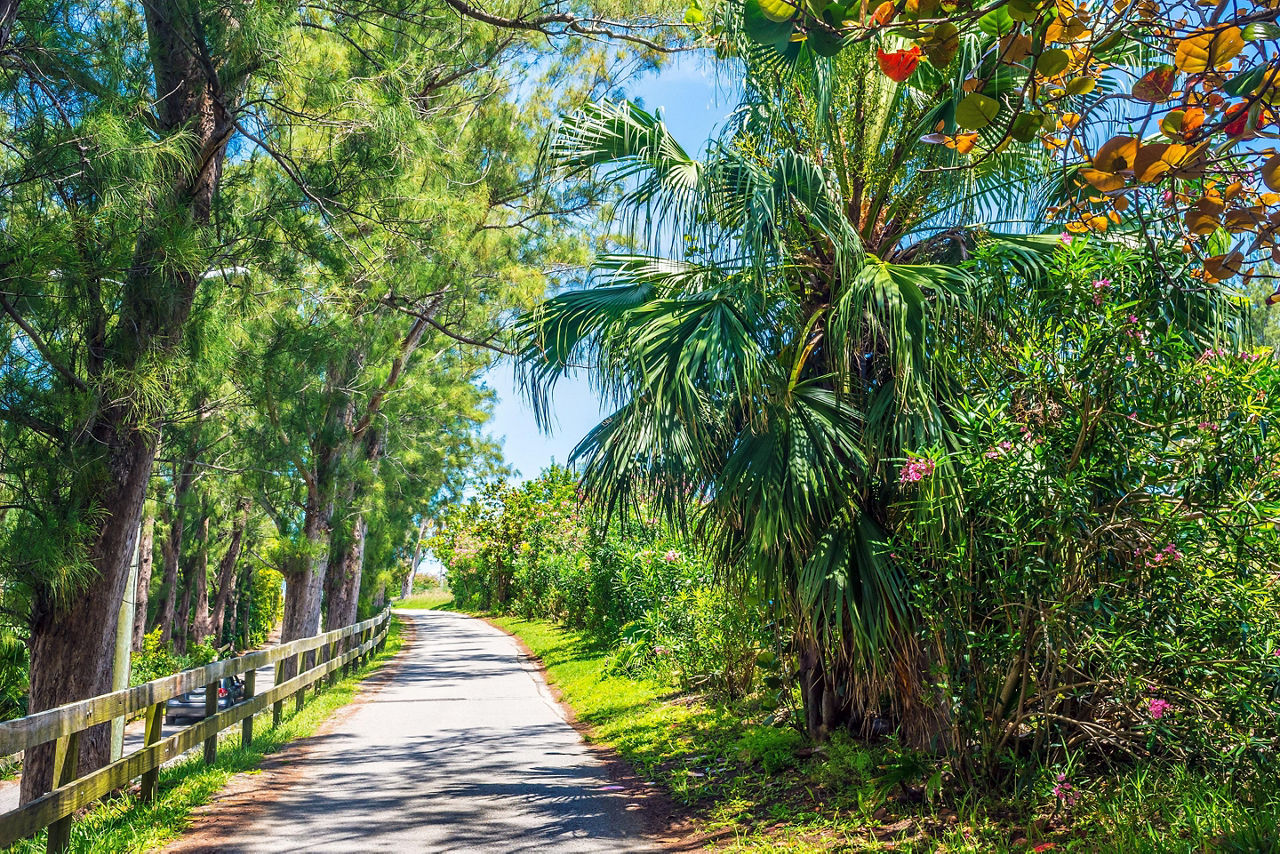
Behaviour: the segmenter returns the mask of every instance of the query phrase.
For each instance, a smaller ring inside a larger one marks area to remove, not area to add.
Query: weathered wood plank
[[[79,761],[79,749],[80,733],[76,732],[59,739],[55,749],[52,783],[54,788],[71,784],[75,778]],[[46,841],[46,854],[63,854],[69,849],[72,818],[70,814],[50,823]]]
[[[348,627],[235,658],[212,663],[201,668],[186,671],[114,693],[99,696],[0,724],[0,755],[9,755],[68,735],[122,716],[131,716],[146,708],[215,681],[317,649],[335,640],[362,632],[382,619],[382,615]]]
[[[256,670],[250,670],[245,672],[244,681],[245,701],[253,699],[256,693]],[[248,748],[253,739],[253,716],[249,715],[242,722],[242,729],[241,742],[242,748]]]
[[[148,710],[145,727],[144,746],[148,747],[159,742],[162,736],[165,711],[165,703],[157,703]],[[146,771],[142,773],[140,799],[146,803],[154,799],[158,788],[159,766]]]
[[[0,817],[0,847],[6,847],[64,818],[69,819],[78,810],[89,805],[111,791],[128,785],[134,778],[159,769],[161,765],[221,731],[265,709],[268,705],[301,691],[358,656],[368,654],[386,635],[388,613],[366,622],[383,622],[382,627],[369,640],[339,658],[332,659],[242,703],[220,712],[169,737],[144,747],[79,779],[58,786],[52,791]],[[157,705],[162,722],[163,706],[162,702]],[[74,774],[75,760],[66,766]]]

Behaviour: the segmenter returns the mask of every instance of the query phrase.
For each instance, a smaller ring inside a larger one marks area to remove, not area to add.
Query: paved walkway
[[[640,818],[564,718],[536,671],[524,661],[514,640],[481,621],[454,613],[405,611],[400,616],[414,623],[414,641],[401,655],[391,681],[373,692],[299,757],[287,785],[257,793],[261,801],[241,816],[218,814],[216,827],[196,834],[200,846],[178,843],[178,851],[264,852],[648,852],[656,849],[640,836]]]

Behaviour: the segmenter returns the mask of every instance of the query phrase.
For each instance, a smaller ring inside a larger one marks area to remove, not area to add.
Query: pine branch
[[[88,391],[88,386],[68,367],[55,358],[51,350],[38,332],[19,315],[5,293],[0,292],[0,306],[13,320],[25,334],[48,364],[61,374],[80,391]]]

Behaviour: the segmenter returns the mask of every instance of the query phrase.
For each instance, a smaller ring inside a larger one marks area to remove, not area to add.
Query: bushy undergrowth
[[[190,645],[186,653],[180,654],[175,652],[171,643],[164,642],[161,638],[162,628],[158,627],[153,631],[144,636],[143,650],[133,654],[131,663],[130,684],[137,685],[184,670],[202,666],[218,659],[218,652],[210,641]]]
[[[758,650],[769,643],[764,610],[753,596],[736,594],[718,583],[700,550],[653,519],[635,518],[605,526],[580,507],[572,472],[553,466],[538,478],[518,486],[492,485],[474,500],[455,509],[434,541],[433,548],[448,568],[448,585],[460,607],[556,621],[583,632],[602,648],[612,650],[611,664],[618,672],[659,674],[687,690],[735,698],[751,690]]]
[[[555,468],[523,487],[494,487],[450,517],[436,543],[462,607],[555,621],[583,634],[618,676],[660,678],[712,696],[728,720],[786,723],[814,735],[813,719],[840,719],[804,705],[802,682],[818,661],[847,675],[844,694],[826,693],[824,703],[858,707],[844,724],[816,732],[836,754],[850,737],[876,752],[876,784],[957,809],[977,797],[1033,806],[1046,822],[1068,825],[1087,810],[1092,834],[1118,828],[1145,799],[1169,833],[1222,841],[1250,838],[1249,815],[1276,815],[1280,751],[1280,372],[1272,352],[1252,349],[1234,325],[1232,305],[1191,295],[1125,247],[1077,240],[1054,251],[1052,271],[1027,294],[991,271],[992,300],[1017,303],[1007,326],[958,325],[947,445],[914,449],[877,488],[892,496],[876,538],[826,575],[809,570],[791,596],[827,589],[834,604],[808,611],[827,625],[815,634],[796,608],[774,607],[727,582],[753,573],[709,564],[705,550],[639,510],[605,525],[587,515],[570,472]],[[817,777],[831,791],[858,786],[856,768],[830,763]],[[888,635],[858,635],[863,608],[888,608]],[[1183,774],[1176,801],[1165,803],[1144,775]],[[1178,811],[1194,801],[1214,816],[1201,826]],[[1191,784],[1196,774],[1215,781],[1202,791]],[[830,649],[814,649],[814,636],[834,640]],[[877,566],[875,578],[853,570]]]
[[[518,635],[547,666],[549,677],[581,720],[591,725],[591,737],[617,750],[646,779],[660,784],[694,819],[694,827],[724,850],[760,852],[895,851],[940,854],[1049,851],[1068,852],[1265,852],[1280,850],[1275,829],[1280,818],[1280,784],[1274,781],[1245,790],[1230,777],[1209,775],[1180,764],[1151,759],[1108,769],[1065,768],[1063,781],[1052,768],[1020,792],[956,789],[930,756],[903,749],[892,739],[865,740],[840,731],[816,749],[794,727],[778,726],[756,697],[734,703],[670,697],[662,680],[619,674],[591,638],[545,621],[506,617],[495,622]]]

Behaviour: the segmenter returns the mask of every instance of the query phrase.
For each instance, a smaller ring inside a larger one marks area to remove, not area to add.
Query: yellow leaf
[[[1271,156],[1261,167],[1261,176],[1264,183],[1268,189],[1276,192],[1280,192],[1280,154]]]
[[[1081,168],[1079,172],[1080,177],[1103,193],[1113,192],[1123,189],[1126,181],[1121,177],[1115,174],[1091,168]]]
[[[1181,71],[1194,74],[1223,69],[1245,48],[1240,27],[1229,27],[1202,32],[1184,39],[1178,43],[1175,54],[1174,64]]]
[[[1138,150],[1138,141],[1135,137],[1117,136],[1105,142],[1092,159],[1092,164],[1095,169],[1105,172],[1116,173],[1132,167]]]
[[[765,17],[774,22],[784,22],[789,20],[795,15],[797,8],[794,4],[781,0],[758,0],[758,4]]]

